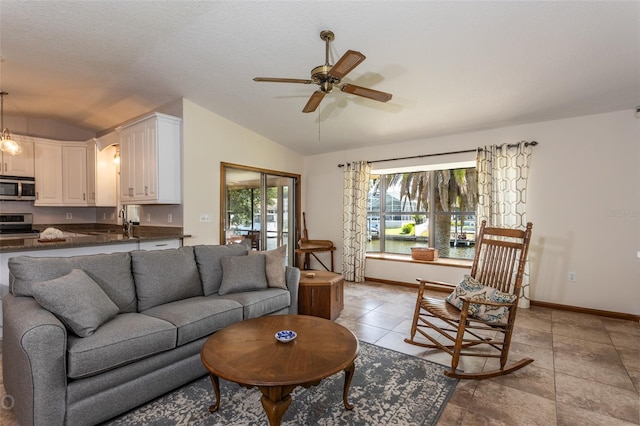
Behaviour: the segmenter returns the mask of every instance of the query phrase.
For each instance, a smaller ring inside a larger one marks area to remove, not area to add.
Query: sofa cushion
[[[83,270],[75,269],[68,274],[52,280],[34,283],[31,288],[35,299],[41,306],[54,314],[64,323],[66,327],[80,337],[86,337],[92,335],[97,328],[118,314],[118,308],[94,280],[92,280]]]
[[[47,281],[67,275],[74,269],[81,269],[94,280],[118,307],[120,313],[135,312],[137,308],[136,292],[131,271],[131,257],[129,253],[112,253],[66,257],[41,257],[19,256],[10,258],[8,264],[11,275],[11,290],[14,295],[33,296],[31,289],[32,284],[36,282]]]
[[[94,375],[137,360],[174,348],[176,344],[177,329],[174,325],[163,320],[142,314],[134,313],[119,314],[113,319],[105,323],[92,336],[81,338],[72,335],[68,335],[67,358],[67,376],[75,379]]]
[[[283,245],[273,250],[267,251],[250,251],[249,255],[261,255],[265,256],[266,266],[266,274],[268,285],[269,287],[276,288],[287,289],[285,277],[285,263],[287,252],[287,246]]]
[[[175,249],[149,251],[139,250],[131,252],[133,274],[138,300],[138,308],[140,312],[162,304],[190,297],[202,296],[202,288],[194,256],[193,247],[187,246]]]
[[[218,291],[218,295],[264,289],[268,288],[265,266],[265,256],[230,256],[222,258],[223,277],[221,285]]]
[[[180,346],[210,334],[243,319],[243,306],[233,300],[215,299],[200,296],[181,300],[157,306],[142,312],[147,315],[162,319],[173,324],[177,327],[177,345]]]
[[[248,247],[243,244],[233,244],[229,245],[200,245],[194,246],[194,251],[197,265],[200,275],[203,288],[203,293],[205,297],[216,292],[219,290],[222,280],[223,274],[222,269],[221,258],[228,256],[242,256],[247,255]]]
[[[243,306],[243,319],[255,318],[273,313],[290,306],[291,302],[291,295],[289,291],[273,288],[269,288],[264,290],[246,292],[223,295],[213,295],[209,297],[232,300],[238,302]]]

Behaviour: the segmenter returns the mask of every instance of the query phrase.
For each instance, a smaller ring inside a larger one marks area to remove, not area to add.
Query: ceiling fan
[[[352,50],[348,50],[333,66],[329,62],[329,57],[330,43],[335,37],[333,32],[328,30],[322,30],[319,37],[326,43],[325,56],[325,64],[316,67],[311,70],[311,79],[277,78],[257,77],[252,80],[259,82],[267,82],[290,83],[309,84],[313,83],[319,85],[320,89],[314,92],[301,112],[307,113],[315,111],[326,94],[331,93],[334,87],[338,87],[343,92],[371,99],[382,102],[387,102],[392,98],[392,94],[346,83],[340,85],[340,81],[366,58],[362,53]]]

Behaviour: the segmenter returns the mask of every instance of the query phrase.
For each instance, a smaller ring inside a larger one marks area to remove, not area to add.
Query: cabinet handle
[[[158,244],[154,245],[157,247],[161,247],[169,245],[166,243],[162,244]]]
[[[86,201],[86,193],[83,193],[83,201]]]
[[[133,188],[131,187],[127,190],[129,190],[128,193],[128,194],[131,198],[133,195]]]
[[[39,200],[39,192],[36,191],[36,200]]]
[[[311,291],[311,305],[313,308],[314,304],[314,295],[315,289],[312,288]]]
[[[148,195],[148,186],[145,186],[145,195]]]

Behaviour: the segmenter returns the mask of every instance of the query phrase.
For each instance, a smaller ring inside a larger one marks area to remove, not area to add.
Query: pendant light
[[[21,155],[22,150],[21,146],[15,141],[11,139],[11,134],[9,130],[4,127],[4,96],[9,94],[6,92],[0,92],[0,127],[2,131],[0,139],[0,151],[1,151],[13,156]]]

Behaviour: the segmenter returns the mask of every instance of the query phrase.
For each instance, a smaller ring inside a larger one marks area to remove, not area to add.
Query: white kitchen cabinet
[[[182,240],[177,238],[172,239],[154,240],[139,240],[139,250],[160,250],[176,248],[180,248],[182,245]]]
[[[70,146],[62,145],[62,174],[63,172],[62,186],[63,204],[67,205],[88,206],[87,193],[87,146]]]
[[[87,200],[89,205],[101,207],[109,207],[117,205],[117,166],[113,159],[116,154],[116,147],[111,145],[99,150],[97,140],[93,139],[87,142]]]
[[[58,143],[53,143],[41,141],[35,142],[35,167],[36,195],[35,206],[41,206],[62,205],[62,150],[62,145]]]
[[[35,143],[35,163],[36,195],[35,206],[88,206],[87,193],[87,148],[85,142],[66,142],[37,139]]]
[[[22,147],[22,153],[16,156],[12,156],[4,153],[0,153],[0,174],[12,176],[16,176],[35,177],[34,150],[34,142],[27,137],[19,135],[12,135],[12,138]]]
[[[120,150],[121,160],[120,171],[121,191],[120,196],[123,204],[181,204],[181,119],[163,114],[155,113],[140,120],[127,125],[120,129]]]

